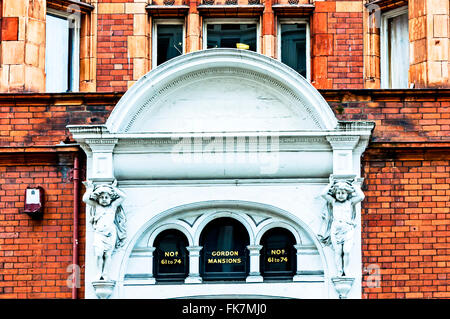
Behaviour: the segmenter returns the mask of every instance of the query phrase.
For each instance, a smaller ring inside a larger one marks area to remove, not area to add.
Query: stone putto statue
[[[356,225],[355,220],[356,216],[355,205],[363,200],[365,196],[362,191],[356,180],[337,180],[331,175],[330,182],[320,195],[327,201],[327,210],[323,217],[326,226],[324,233],[319,236],[324,244],[329,245],[331,242],[335,256],[335,262],[339,276],[349,276],[348,269],[351,249],[353,245],[354,232]]]
[[[117,188],[117,180],[112,185],[102,184],[94,187],[92,182],[85,183],[86,187],[86,192],[83,197],[83,201],[91,207],[88,219],[94,230],[93,243],[97,269],[96,276],[96,280],[109,280],[108,275],[112,255],[116,248],[122,247],[126,238],[126,228],[125,230],[126,217],[123,209],[121,205],[126,196],[122,191]]]

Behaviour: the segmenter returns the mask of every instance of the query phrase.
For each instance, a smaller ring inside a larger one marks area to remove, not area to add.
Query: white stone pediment
[[[333,130],[338,123],[328,105],[315,88],[295,71],[278,61],[253,52],[231,49],[213,49],[188,54],[170,61],[153,70],[143,77],[125,94],[112,113],[106,124],[109,131],[113,133],[166,132],[233,132]]]

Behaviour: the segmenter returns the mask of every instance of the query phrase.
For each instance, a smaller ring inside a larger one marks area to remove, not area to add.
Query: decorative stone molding
[[[107,299],[112,295],[116,282],[112,280],[102,280],[98,281],[93,281],[92,284],[95,290],[95,292],[99,299]]]
[[[299,105],[312,117],[320,129],[334,129],[337,124],[337,120],[325,100],[318,94],[317,90],[296,72],[281,62],[250,51],[230,49],[212,49],[204,51],[194,52],[175,58],[155,69],[142,78],[124,95],[111,114],[106,124],[111,132],[128,132],[144,108],[149,108],[165,96],[165,92],[171,91],[185,83],[192,82],[199,78],[223,76],[227,74],[234,74],[247,79],[253,78],[257,83],[266,85],[289,96]]]
[[[124,193],[116,187],[117,180],[112,185],[106,184],[101,184],[96,186],[91,182],[85,183],[86,187],[86,192],[83,197],[83,200],[90,208],[88,216],[88,221],[91,225],[94,233],[93,247],[93,251],[96,261],[96,275],[95,279],[101,281],[109,281],[109,273],[112,260],[112,256],[115,250],[123,246],[126,238],[126,216],[122,207],[122,203],[126,197]]]
[[[349,277],[344,277],[341,276],[337,277],[332,277],[331,280],[338,294],[340,299],[346,299],[349,292],[350,291],[355,280],[355,278]]]
[[[321,241],[327,245],[331,244],[334,252],[334,259],[338,276],[349,276],[349,268],[351,256],[350,255],[354,240],[356,224],[356,205],[364,199],[364,195],[357,180],[355,179],[351,180],[339,178],[330,175],[330,183],[324,189],[321,195],[327,202],[327,214],[323,218],[326,225],[324,233],[320,235]]]

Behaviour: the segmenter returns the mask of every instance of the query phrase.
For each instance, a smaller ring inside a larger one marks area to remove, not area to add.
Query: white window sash
[[[408,88],[408,73],[410,61],[409,48],[409,35],[407,39],[408,48],[406,49],[404,45],[400,48],[407,51],[405,54],[406,61],[402,61],[407,67],[402,67],[401,63],[396,63],[397,72],[394,74],[407,73],[401,75],[400,78],[393,78],[390,68],[389,54],[390,56],[389,47],[389,37],[388,23],[389,19],[397,17],[404,14],[408,14],[408,6],[403,6],[405,7],[398,8],[382,14],[381,20],[380,37],[380,60],[381,82],[381,88],[387,89],[390,88]]]
[[[63,53],[68,61],[70,53],[71,65],[66,64],[64,68],[61,65],[62,71],[58,65],[56,72],[53,67],[55,59],[60,59],[61,51],[51,52],[48,51],[49,47],[46,44],[46,57],[45,61],[46,83],[46,92],[64,92],[68,91],[73,92],[79,92],[80,53],[80,33],[81,19],[78,13],[65,12],[47,8],[47,15],[54,16],[58,18],[66,20],[67,34],[67,45],[64,44],[63,49]],[[52,42],[52,35],[47,33],[47,26],[46,28],[46,41]],[[72,33],[71,41],[72,49],[69,53],[69,39],[71,31]],[[69,75],[71,85],[69,88],[67,83],[69,83]],[[56,74],[56,80],[51,78]],[[67,47],[67,51],[66,53],[65,47]]]

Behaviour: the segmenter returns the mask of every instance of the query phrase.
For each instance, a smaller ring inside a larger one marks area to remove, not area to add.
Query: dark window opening
[[[184,280],[188,274],[188,256],[186,248],[188,242],[184,234],[177,230],[167,230],[159,234],[155,240],[154,247],[155,247],[154,264],[154,275],[157,281],[177,281]]]
[[[299,24],[281,24],[281,61],[293,69],[306,78],[307,76],[307,67],[306,44],[306,24],[297,23]]]
[[[169,25],[157,24],[157,66],[173,58],[183,54],[183,25]]]
[[[256,24],[207,24],[207,48],[237,48],[237,44],[240,43],[249,46],[249,50],[256,52],[257,48],[257,39]]]
[[[263,246],[260,263],[262,269],[261,270],[264,279],[288,279],[292,278],[296,271],[296,252],[294,248],[295,240],[294,236],[287,230],[282,228],[275,228],[266,232],[261,239],[261,245]]]
[[[249,237],[246,229],[242,224],[235,220],[230,218],[218,218],[207,225],[203,231],[200,239],[200,243],[203,247],[201,255],[201,275],[204,280],[245,280],[249,271],[249,255],[247,247],[249,244]]]

